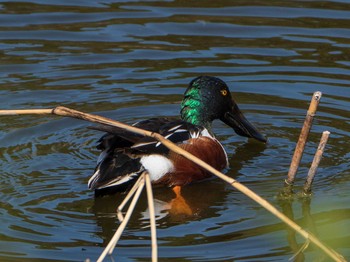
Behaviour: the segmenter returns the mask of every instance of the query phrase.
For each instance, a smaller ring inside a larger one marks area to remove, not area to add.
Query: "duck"
[[[267,139],[256,127],[247,120],[232,97],[231,93],[226,83],[217,77],[209,76],[198,76],[189,83],[181,103],[180,118],[176,119],[164,117],[155,117],[135,122],[133,126],[158,133],[220,171],[228,167],[228,156],[223,146],[214,135],[212,128],[213,121],[218,119],[233,129],[235,133],[241,136],[251,138],[266,144]],[[189,160],[171,151],[155,139],[138,135],[116,127],[97,126],[93,128],[106,133],[97,141],[97,149],[101,151],[93,174],[88,182],[88,188],[95,191],[96,196],[111,194],[128,189],[133,185],[143,172],[148,172],[153,186],[167,186],[172,188],[178,196],[182,187],[191,183],[203,180],[213,175]]]

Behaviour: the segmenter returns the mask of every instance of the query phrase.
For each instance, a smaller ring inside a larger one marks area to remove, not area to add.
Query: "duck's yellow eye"
[[[228,91],[226,90],[221,90],[221,94],[224,96],[226,96],[228,93]]]

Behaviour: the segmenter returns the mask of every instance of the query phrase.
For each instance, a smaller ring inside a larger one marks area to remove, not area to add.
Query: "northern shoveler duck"
[[[200,76],[191,81],[185,93],[181,106],[181,119],[175,120],[164,118],[153,118],[135,123],[134,126],[154,132],[159,133],[176,144],[219,170],[223,169],[228,166],[228,157],[222,145],[215,137],[212,132],[212,123],[214,119],[219,119],[232,128],[239,135],[254,138],[262,142],[267,142],[266,138],[245,118],[232,98],[228,87],[225,82],[218,78],[207,76]],[[132,184],[146,170],[149,174],[153,185],[161,184],[172,187],[181,186],[210,177],[212,175],[192,162],[179,155],[172,152],[156,140],[131,133],[117,128],[97,127],[97,129],[108,132],[99,139],[97,148],[102,151],[94,173],[88,182],[88,187],[95,190],[97,195],[115,192]]]

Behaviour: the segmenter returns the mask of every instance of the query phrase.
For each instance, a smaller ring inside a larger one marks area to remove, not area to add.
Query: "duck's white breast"
[[[141,163],[148,172],[150,175],[151,181],[155,181],[159,179],[166,174],[170,172],[174,171],[174,166],[172,162],[167,158],[161,155],[156,154],[152,154],[152,155],[143,156],[140,161]]]

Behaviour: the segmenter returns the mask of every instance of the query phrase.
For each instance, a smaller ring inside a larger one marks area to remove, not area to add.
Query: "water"
[[[350,4],[346,1],[247,1],[221,2],[206,1],[194,2],[172,1],[58,1],[29,0],[0,2],[0,104],[2,109],[37,108],[50,108],[61,105],[114,118],[128,123],[154,116],[177,116],[182,95],[190,80],[205,73],[219,77],[228,83],[235,98],[248,119],[269,137],[269,143],[265,145],[234,135],[231,129],[220,122],[215,123],[215,132],[229,153],[231,167],[227,172],[294,218],[297,223],[314,233],[325,243],[346,257],[350,257],[349,159],[350,55]],[[93,171],[98,153],[94,146],[101,133],[85,128],[90,124],[78,120],[47,116],[1,117],[0,128],[1,204],[0,261],[81,261],[88,258],[96,260],[118,226],[115,211],[124,194],[96,200],[86,184]],[[282,223],[257,204],[219,180],[216,179],[185,187],[182,193],[195,213],[192,217],[172,216],[163,211],[158,218],[159,260],[165,261],[287,261],[304,242],[302,238],[288,231]],[[322,132],[329,129],[331,136],[313,186],[313,196],[310,203],[295,200],[291,205],[277,202],[276,196],[286,175],[294,148],[312,93],[318,89],[323,95],[297,177],[296,192],[302,185]],[[114,258],[121,261],[150,261],[150,234],[147,218],[147,204],[144,194],[114,254]],[[175,196],[169,188],[161,188],[154,191],[157,205],[161,210]],[[317,248],[309,247],[297,261],[329,261]]]

